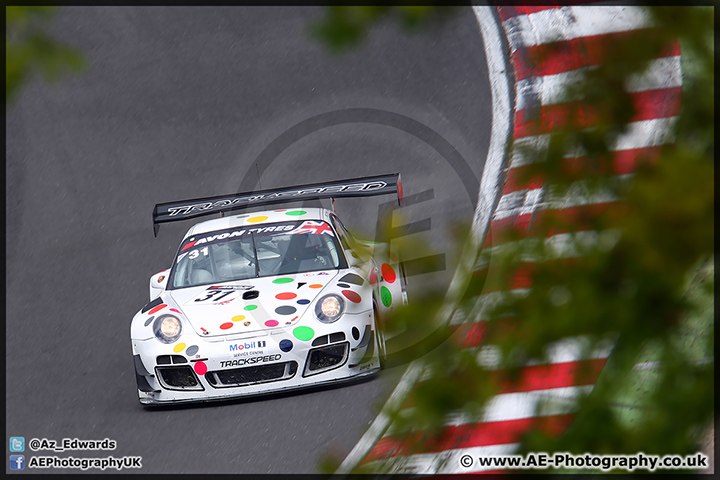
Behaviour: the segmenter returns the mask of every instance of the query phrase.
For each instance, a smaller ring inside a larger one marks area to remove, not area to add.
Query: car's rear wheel
[[[385,337],[385,331],[379,312],[377,305],[374,301],[373,303],[373,310],[375,322],[376,339],[377,341],[379,362],[382,370],[387,366],[387,355]]]

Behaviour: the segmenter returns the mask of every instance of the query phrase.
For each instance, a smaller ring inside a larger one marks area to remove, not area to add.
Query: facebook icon
[[[10,469],[13,470],[24,470],[24,465],[25,461],[24,459],[24,455],[10,455]]]

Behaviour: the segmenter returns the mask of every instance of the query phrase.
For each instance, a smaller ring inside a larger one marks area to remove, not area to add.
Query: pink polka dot
[[[344,290],[343,289],[342,294],[352,302],[355,303],[360,303],[361,301],[361,297],[356,292],[349,290]]]
[[[170,311],[176,312],[177,313],[182,314],[182,312],[174,308],[170,308]]]
[[[195,372],[199,375],[203,375],[207,373],[208,369],[207,365],[203,362],[201,361],[197,361],[199,362],[195,362],[194,368]]]
[[[228,322],[221,325],[220,324],[220,329],[228,329],[232,327],[234,323]]]
[[[278,325],[280,323],[276,320],[267,320],[265,323],[266,326],[269,327],[274,327]]]
[[[376,285],[377,279],[374,269],[370,272],[369,279],[369,281],[372,286]]]
[[[290,292],[286,292],[276,295],[276,299],[283,300],[291,300],[297,297],[297,294]]]

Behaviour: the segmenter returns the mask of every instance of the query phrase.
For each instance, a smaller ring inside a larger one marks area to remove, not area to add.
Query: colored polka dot
[[[186,353],[188,356],[192,356],[198,353],[199,347],[196,345],[194,345],[187,348]]]
[[[268,219],[268,216],[255,216],[257,217],[252,217],[247,219],[247,222],[252,223],[256,223],[264,221]]]
[[[242,324],[247,327],[248,325],[249,327],[251,323],[250,321],[246,321]]]
[[[294,216],[298,216],[307,214],[307,212],[302,210],[298,210],[296,211],[292,211],[286,212],[286,215]]]
[[[173,350],[175,353],[179,353],[183,351],[185,349],[186,345],[185,343],[178,343],[173,349]]]
[[[383,304],[387,307],[389,307],[392,303],[392,295],[390,291],[387,287],[383,286],[382,288],[381,286],[381,299]]]
[[[290,292],[286,292],[275,295],[277,296],[275,297],[280,300],[291,300],[296,298],[298,296],[294,293]]]
[[[320,284],[313,284],[308,286],[310,287],[308,288],[321,288],[324,286]]]
[[[163,309],[164,308],[168,306],[165,304],[160,304],[152,309],[147,313],[150,315],[152,315]]]
[[[176,312],[177,313],[182,314],[182,312],[174,308],[170,308],[170,311]]]
[[[145,321],[144,326],[148,326],[154,319],[156,317],[152,316]],[[309,304],[309,301],[308,302]]]
[[[199,375],[204,375],[208,370],[207,366],[204,362],[200,361],[199,362],[195,362],[194,368],[195,372]]]
[[[294,280],[291,278],[284,277],[282,278],[278,278],[272,281],[272,283],[277,284],[284,284],[292,282]]]
[[[293,344],[291,340],[285,339],[279,342],[279,346],[280,350],[284,352],[288,352],[292,350],[293,346]]]
[[[280,315],[290,315],[296,312],[296,308],[291,306],[281,306],[277,308],[276,307],[275,312]]]
[[[370,272],[369,279],[369,281],[372,286],[376,285],[377,279],[374,269]]]
[[[313,338],[314,334],[314,330],[312,328],[305,326],[301,326],[293,329],[293,335],[298,339],[302,341],[307,341]]]
[[[245,319],[245,316],[243,315],[239,315],[232,317],[231,321],[236,322],[241,321]]]
[[[342,290],[342,294],[349,300],[354,303],[360,303],[361,299],[360,295],[355,292],[351,290]]]
[[[265,326],[270,327],[274,327],[278,325],[280,323],[276,320],[268,320],[265,322]]]
[[[231,328],[233,325],[233,323],[229,322],[225,323],[224,322],[221,326],[220,324],[220,329],[226,330],[227,329]]]
[[[301,300],[297,300],[297,303],[301,305],[306,305],[310,303],[310,300],[306,299],[299,299]]]
[[[273,211],[275,212],[284,212],[287,210],[285,209],[280,209],[278,210]]]
[[[258,308],[257,305],[248,305],[244,307],[244,310],[249,311],[250,311],[254,310]]]
[[[350,288],[350,285],[348,284],[342,283],[338,283],[337,285],[342,288]]]
[[[393,269],[389,264],[385,263],[381,266],[382,275],[385,281],[389,283],[393,283],[396,279],[396,275],[394,270]]]

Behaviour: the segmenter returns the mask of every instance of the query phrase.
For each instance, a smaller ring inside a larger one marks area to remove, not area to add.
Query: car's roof
[[[296,208],[268,210],[258,211],[229,216],[202,222],[195,225],[189,229],[184,238],[194,234],[201,234],[214,231],[243,226],[253,225],[257,225],[298,220],[320,220],[327,221],[332,212],[326,209],[314,207],[312,208]]]

